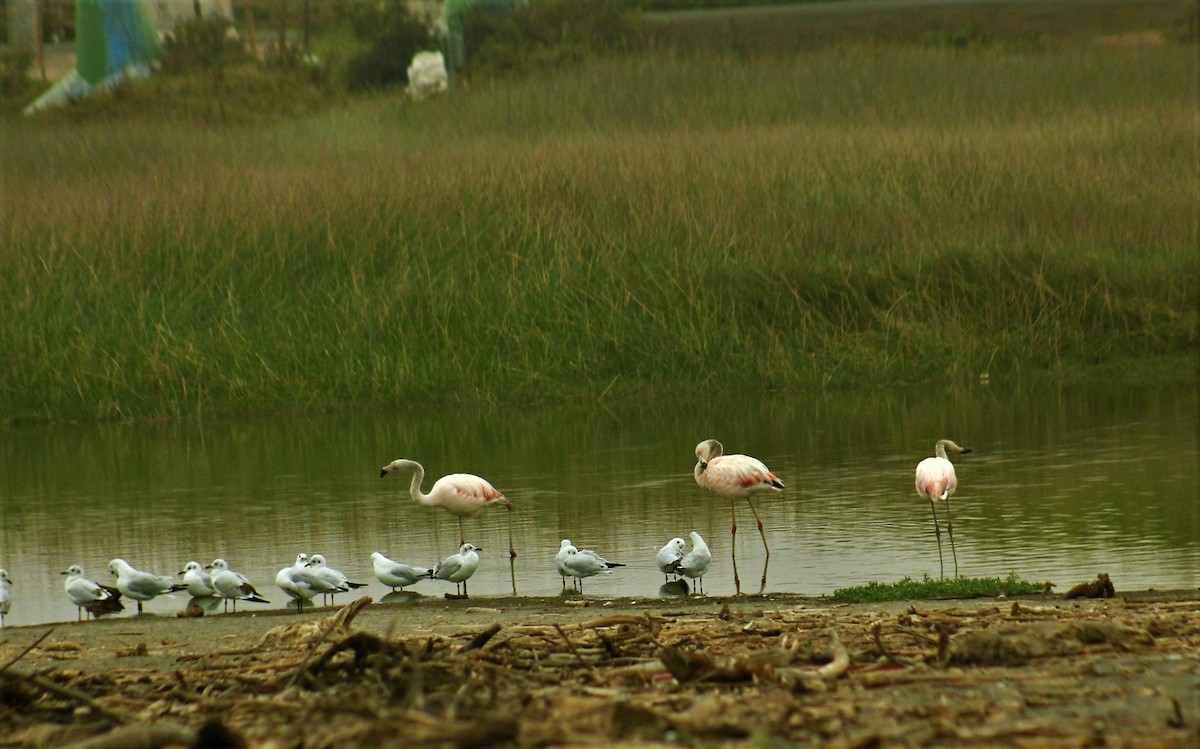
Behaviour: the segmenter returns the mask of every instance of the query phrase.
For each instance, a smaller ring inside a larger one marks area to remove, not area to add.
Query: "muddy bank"
[[[1195,746],[1200,738],[1200,593],[1190,591],[1075,600],[1052,596],[996,600],[925,601],[835,606],[825,601],[780,595],[662,600],[526,598],[453,601],[426,598],[380,605],[365,597],[339,610],[202,616],[197,618],[148,617],[9,629],[0,632],[0,747],[234,745],[282,747],[663,745],[719,746],[778,741],[835,746],[981,744],[993,746]]]

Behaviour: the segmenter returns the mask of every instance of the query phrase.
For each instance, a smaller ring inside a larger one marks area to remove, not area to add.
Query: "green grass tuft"
[[[1033,583],[1023,579],[1014,572],[1003,578],[965,578],[936,580],[926,574],[920,582],[906,577],[895,583],[888,584],[873,582],[866,585],[835,590],[831,597],[833,601],[849,603],[867,603],[913,599],[974,598],[1037,593],[1043,591],[1043,584]]]

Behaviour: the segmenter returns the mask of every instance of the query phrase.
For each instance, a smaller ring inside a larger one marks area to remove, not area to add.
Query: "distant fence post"
[[[280,0],[279,36],[278,45],[278,49],[281,55],[283,55],[286,45],[287,21],[287,0]]]
[[[303,27],[303,47],[306,53],[309,49],[310,29],[310,0],[304,0],[303,7],[302,23]]]
[[[254,22],[254,14],[253,3],[249,0],[245,0],[243,4],[246,21],[246,33],[249,39],[249,47],[251,54],[257,57],[257,44],[255,27]]]
[[[45,64],[44,43],[44,21],[45,13],[44,0],[35,0],[34,18],[36,57],[40,72],[41,78],[43,82],[47,81]]]

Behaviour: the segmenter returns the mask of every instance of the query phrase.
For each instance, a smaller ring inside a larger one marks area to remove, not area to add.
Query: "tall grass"
[[[1192,371],[1198,324],[1196,63],[1194,46],[1073,47],[1048,52],[959,54],[910,48],[821,51],[743,60],[634,56],[527,80],[490,83],[417,105],[391,98],[269,127],[198,130],[180,123],[4,124],[2,221],[0,235],[0,419],[105,417],[431,403],[520,402],[731,388],[778,388],[1069,373],[1146,357],[1167,357]]]

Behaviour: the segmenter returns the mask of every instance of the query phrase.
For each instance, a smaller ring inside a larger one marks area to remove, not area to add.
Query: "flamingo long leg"
[[[770,555],[770,551],[765,537],[764,526],[750,497],[746,497],[747,501],[756,520],[757,525],[768,559]]]
[[[737,565],[736,556],[736,518],[735,501],[731,499],[731,515],[733,522],[731,529],[731,556],[734,575],[735,589],[735,595],[740,595],[740,582]]]
[[[466,543],[465,538],[465,533],[463,527],[463,521],[461,516],[457,518],[460,530],[460,547]]]
[[[936,508],[934,502],[931,500],[930,504],[933,514],[935,529],[935,533],[937,540],[939,557],[940,573],[940,578],[944,580],[944,565],[942,549],[940,541],[940,529],[938,523],[936,512]]]
[[[765,551],[764,567],[760,584],[760,593],[765,592],[766,580],[770,557],[770,550],[765,537],[764,526],[750,497],[746,497],[747,501],[755,517],[757,526]]]
[[[510,504],[508,519],[508,534],[510,545],[510,558],[515,559],[517,555],[513,541],[512,514],[511,506]]]
[[[959,577],[956,553],[953,537],[953,528],[950,507],[950,499],[948,495],[945,500],[946,504],[946,513],[948,524],[948,530],[954,562],[955,577],[956,581]]]

